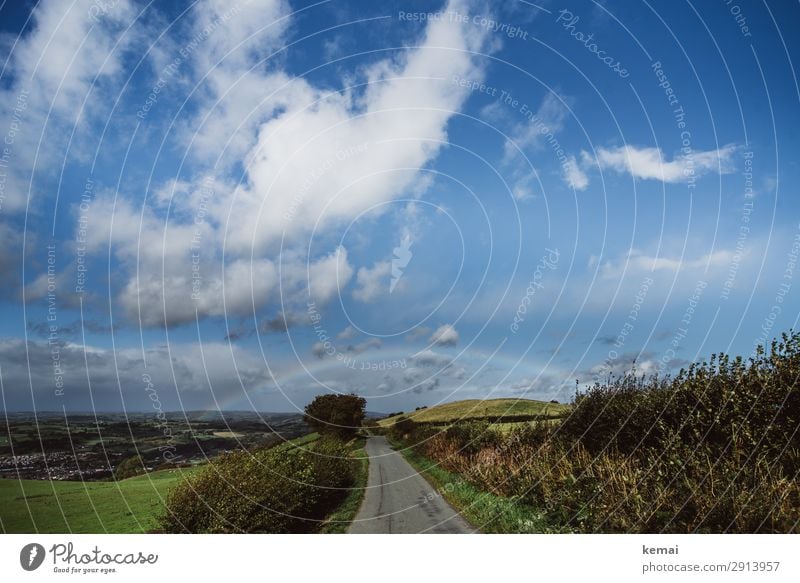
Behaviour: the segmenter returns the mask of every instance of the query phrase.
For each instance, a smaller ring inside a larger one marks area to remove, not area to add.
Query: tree
[[[114,472],[114,476],[116,480],[120,480],[140,475],[145,473],[146,469],[141,455],[137,455],[125,459],[118,465]]]
[[[348,395],[321,395],[316,397],[305,409],[304,421],[321,434],[333,435],[345,439],[352,437],[361,426],[365,415],[366,400],[353,394]]]

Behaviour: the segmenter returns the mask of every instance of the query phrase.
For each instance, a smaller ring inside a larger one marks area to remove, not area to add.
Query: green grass
[[[562,418],[556,417],[541,420],[529,421],[491,423],[488,427],[490,429],[502,433],[510,432],[515,429],[521,429],[527,426],[528,427],[534,426],[538,424],[544,424],[552,426],[556,425],[562,422]]]
[[[0,479],[0,533],[141,533],[158,529],[158,517],[171,488],[200,469],[203,463],[189,468],[164,470],[115,482],[95,482]],[[288,450],[307,445],[319,439],[318,433],[312,433],[276,447]]]
[[[463,400],[439,405],[406,414],[408,418],[420,423],[447,423],[461,420],[476,419],[494,419],[502,416],[513,417],[535,416],[552,418],[563,417],[570,410],[568,405],[525,399],[505,399],[471,400]],[[378,424],[385,427],[395,422],[400,415],[380,420]]]
[[[0,479],[0,531],[7,533],[138,533],[151,531],[157,527],[156,517],[163,507],[163,500],[171,488],[196,470],[196,468],[164,470],[116,482],[90,482]]]
[[[276,446],[276,448],[283,449],[292,449],[304,446],[314,442],[320,438],[320,433],[314,432],[309,434],[290,440],[280,445]]]
[[[355,483],[345,499],[334,512],[329,515],[326,521],[321,527],[319,532],[326,534],[342,534],[348,531],[350,524],[357,514],[363,500],[367,484],[369,463],[367,454],[364,448],[365,440],[359,437],[353,447],[352,456],[359,460]]]
[[[415,470],[434,486],[435,491],[441,494],[452,506],[456,508],[467,521],[484,533],[540,533],[563,532],[556,527],[548,523],[540,512],[511,498],[505,498],[479,489],[466,481],[457,474],[446,471],[411,448],[405,446],[391,439],[392,446],[399,451]]]

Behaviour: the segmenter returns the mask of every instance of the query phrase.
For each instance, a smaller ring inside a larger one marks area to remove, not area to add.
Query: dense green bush
[[[409,439],[423,454],[482,489],[520,501],[542,511],[553,525],[583,532],[797,532],[800,528],[800,353],[800,334],[791,334],[772,344],[770,351],[759,350],[747,361],[722,355],[685,370],[672,379],[644,378],[632,374],[597,384],[575,397],[572,414],[559,424],[539,423],[502,433],[478,423],[461,423],[434,434],[419,428]]]
[[[114,471],[114,477],[116,480],[120,480],[144,474],[146,471],[145,464],[140,454],[121,461]]]
[[[418,427],[417,423],[405,416],[401,416],[389,426],[388,431],[391,436],[396,439],[407,439],[414,434]]]
[[[724,355],[714,355],[710,361],[683,370],[673,379],[644,379],[629,375],[592,387],[584,394],[576,396],[574,410],[559,429],[564,435],[579,441],[591,452],[598,453],[607,449],[635,454],[638,449],[658,448],[674,435],[684,444],[703,444],[715,450],[723,450],[735,443],[740,450],[751,456],[764,455],[776,460],[786,472],[795,473],[800,470],[793,462],[797,457],[784,455],[788,450],[800,450],[800,334],[790,334],[773,343],[769,355],[761,348],[747,363],[741,358],[732,359]]]
[[[357,461],[350,457],[348,447],[339,440],[323,438],[304,448],[284,446],[248,452],[242,451],[225,454],[213,460],[199,474],[174,488],[167,502],[165,512],[161,518],[161,527],[168,533],[192,532],[197,533],[254,532],[279,533],[313,532],[324,518],[347,494],[347,489],[353,484]]]
[[[314,400],[305,407],[304,421],[320,433],[346,439],[353,437],[361,427],[365,416],[366,399],[353,394],[330,394],[317,396]]]

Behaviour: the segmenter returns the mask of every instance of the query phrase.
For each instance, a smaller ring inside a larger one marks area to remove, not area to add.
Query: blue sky
[[[755,345],[797,325],[796,255],[800,252],[800,204],[796,196],[800,92],[793,65],[800,57],[793,27],[800,15],[797,4],[629,2],[289,2],[277,0],[145,4],[131,0],[44,2],[0,7],[2,146],[0,153],[0,373],[7,410],[148,410],[152,405],[144,378],[155,384],[163,408],[298,411],[317,393],[354,391],[366,397],[373,411],[391,411],[463,398],[522,397],[567,401],[579,384],[630,370],[666,375],[718,351],[749,355]]]

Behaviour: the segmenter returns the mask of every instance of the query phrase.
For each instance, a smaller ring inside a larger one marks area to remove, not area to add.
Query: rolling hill
[[[482,400],[475,399],[456,401],[385,418],[377,422],[381,426],[389,426],[403,415],[419,423],[449,423],[457,421],[485,419],[492,421],[504,420],[509,422],[537,418],[557,418],[566,415],[569,410],[569,405],[527,399],[502,398]]]

